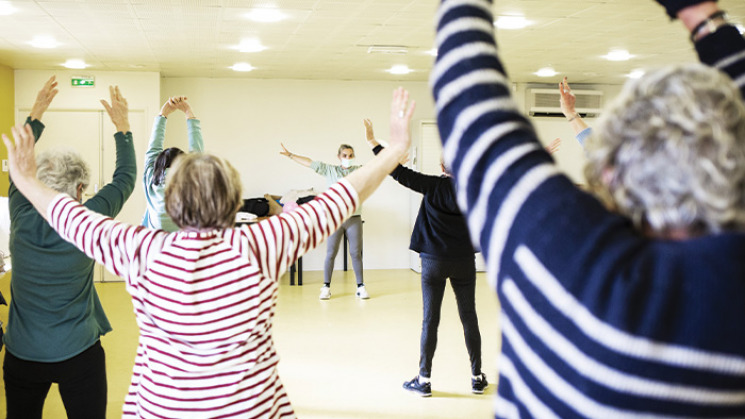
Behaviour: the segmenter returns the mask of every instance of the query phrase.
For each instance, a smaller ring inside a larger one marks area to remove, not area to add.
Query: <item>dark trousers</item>
[[[47,363],[22,360],[12,355],[6,350],[3,367],[6,397],[7,419],[41,419],[45,399],[52,383],[58,383],[60,393],[68,418],[106,419],[107,387],[104,349],[98,340],[94,345],[72,358],[61,362]]]
[[[475,306],[475,260],[473,256],[469,257],[448,259],[431,257],[427,255],[421,255],[422,269],[422,277],[423,318],[420,345],[420,370],[419,375],[427,378],[431,377],[432,361],[437,344],[437,336],[442,304],[447,278],[450,278],[450,283],[455,295],[460,318],[464,331],[465,341],[471,364],[471,372],[474,376],[481,373],[481,338]]]

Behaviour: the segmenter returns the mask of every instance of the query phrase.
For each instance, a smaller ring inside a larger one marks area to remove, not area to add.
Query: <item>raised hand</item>
[[[291,157],[293,154],[281,143],[280,142],[281,148],[282,146],[283,151],[280,151],[280,154],[287,157]]]
[[[389,147],[395,147],[399,148],[399,152],[403,154],[407,151],[411,143],[410,130],[410,124],[416,104],[413,100],[409,105],[409,92],[401,87],[400,87],[394,91],[391,104],[390,123],[390,134]]]
[[[576,98],[572,92],[567,80],[567,77],[564,77],[562,82],[559,83],[560,102],[560,106],[563,114],[568,118],[576,117],[577,115],[575,108]]]
[[[561,138],[556,138],[550,143],[545,148],[545,149],[549,154],[553,154],[559,150],[561,143]]]
[[[37,169],[34,151],[34,147],[35,139],[30,125],[18,125],[11,128],[13,137],[15,142],[11,141],[5,133],[1,136],[8,152],[9,173],[14,182],[16,183],[35,178]]]
[[[160,114],[162,116],[167,118],[169,115],[177,109],[173,96],[164,103],[161,109]]]
[[[375,138],[373,130],[373,126],[371,120],[367,118],[366,117],[363,121],[365,128],[366,140],[371,147],[372,148],[376,147],[379,144]]]
[[[43,113],[47,110],[53,99],[59,91],[56,89],[57,85],[56,76],[53,76],[49,79],[48,79],[42,88],[37,94],[36,100],[32,108],[30,115],[32,120],[41,120]]]
[[[130,131],[130,127],[128,119],[128,105],[126,99],[122,96],[118,86],[111,86],[109,87],[111,99],[111,105],[102,99],[101,102],[109,115],[118,132],[126,133]]]
[[[173,97],[172,99],[174,102],[177,109],[182,111],[188,119],[192,119],[196,118],[188,101],[186,96]]]

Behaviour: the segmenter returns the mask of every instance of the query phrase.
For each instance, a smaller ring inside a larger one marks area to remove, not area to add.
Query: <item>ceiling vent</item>
[[[372,54],[376,53],[379,54],[407,54],[409,49],[405,46],[389,45],[373,45],[368,47],[367,53]]]
[[[526,99],[527,113],[531,116],[560,117],[564,117],[560,107],[560,95],[556,88],[529,88],[525,91],[527,95]],[[573,89],[572,91],[576,98],[575,109],[582,117],[593,116],[597,116],[601,112],[603,104],[603,92],[596,90],[577,90]]]

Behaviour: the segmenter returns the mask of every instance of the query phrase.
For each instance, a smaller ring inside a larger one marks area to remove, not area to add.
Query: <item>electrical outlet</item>
[[[4,172],[8,172],[8,161],[7,159],[3,159],[2,162],[2,171]]]

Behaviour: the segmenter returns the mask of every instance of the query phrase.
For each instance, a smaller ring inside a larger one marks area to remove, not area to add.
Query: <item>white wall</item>
[[[359,165],[373,157],[364,140],[363,118],[372,118],[377,138],[387,140],[391,92],[400,84],[393,82],[365,82],[183,78],[159,78],[158,73],[74,71],[41,71],[15,70],[15,97],[17,109],[29,109],[39,88],[50,75],[57,74],[61,91],[51,109],[100,109],[99,98],[108,98],[108,84],[118,84],[129,101],[130,108],[144,113],[146,132],[135,136],[136,150],[140,167],[154,117],[167,97],[181,94],[188,97],[197,116],[201,121],[207,151],[230,160],[241,173],[245,197],[257,197],[267,193],[282,194],[291,189],[314,187],[320,191],[326,189],[325,179],[280,155],[280,142],[284,143],[292,152],[336,164],[336,150],[341,142],[355,146]],[[412,224],[409,213],[417,210],[419,199],[411,199],[411,192],[387,178],[383,185],[364,205],[364,261],[366,269],[405,269],[410,267],[408,246]],[[541,141],[547,143],[559,135],[564,142],[555,157],[560,166],[579,184],[585,156],[563,119],[534,118]],[[417,142],[419,121],[434,120],[434,108],[427,82],[403,83],[418,104],[414,119],[412,135]],[[185,123],[182,115],[174,113],[169,118],[165,145],[187,148]],[[325,244],[304,257],[304,269],[322,270],[325,251]],[[96,88],[71,88],[69,76],[82,74],[96,76]],[[620,90],[620,86],[572,86],[576,88],[593,88],[603,90],[607,102]],[[523,106],[527,85],[518,84],[513,92],[518,103]],[[144,207],[141,185],[137,185],[132,203]],[[137,210],[137,216],[126,221],[138,223],[141,212]],[[336,268],[341,269],[342,257],[338,255]],[[138,167],[138,181],[142,168]]]
[[[169,96],[183,95],[188,97],[197,116],[201,119],[206,151],[228,159],[241,172],[245,197],[257,197],[267,193],[282,194],[291,189],[315,188],[321,192],[327,188],[324,178],[280,155],[280,141],[294,153],[331,163],[338,163],[336,152],[340,143],[349,143],[355,148],[357,164],[361,164],[373,157],[364,138],[363,117],[373,121],[377,138],[388,140],[388,123],[391,94],[399,83],[320,81],[212,79],[198,78],[164,78],[161,82],[161,103]],[[389,178],[363,206],[364,234],[364,265],[366,269],[404,269],[409,267],[408,248],[410,234],[409,209],[409,192]],[[403,84],[418,104],[414,119],[414,127],[422,119],[434,119],[434,113],[430,90],[425,82]],[[181,114],[169,117],[165,146],[186,146],[186,129]],[[304,268],[308,270],[322,270],[326,244],[304,256]],[[336,262],[336,268],[341,269],[341,251]]]

